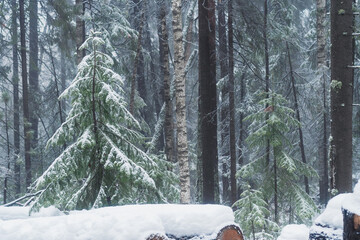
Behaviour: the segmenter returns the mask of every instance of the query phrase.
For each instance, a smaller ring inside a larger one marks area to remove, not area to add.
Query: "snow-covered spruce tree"
[[[100,46],[104,44],[99,32],[92,32],[89,37],[81,47],[91,49],[91,53],[84,58],[78,67],[78,72],[75,78],[68,88],[61,94],[60,98],[71,98],[71,109],[66,120],[49,140],[47,144],[49,146],[66,144],[68,146],[62,153],[34,183],[32,187],[33,191],[44,190],[35,200],[32,210],[36,210],[40,207],[53,205],[62,210],[85,209],[107,205],[114,205],[128,203],[155,202],[167,201],[156,183],[169,182],[171,184],[162,184],[162,188],[169,188],[175,191],[170,182],[174,180],[174,175],[167,171],[167,166],[159,160],[155,161],[138,147],[143,141],[143,136],[135,129],[139,129],[139,124],[127,110],[121,85],[123,80],[118,74],[111,70],[113,62],[112,58],[98,50]]]
[[[291,127],[298,126],[299,122],[293,117],[294,111],[286,106],[287,101],[280,95],[270,91],[268,98],[265,94],[259,95],[262,99],[259,103],[260,110],[248,116],[245,120],[252,122],[250,126],[251,132],[247,140],[250,148],[253,152],[251,155],[251,161],[239,170],[238,175],[245,181],[251,182],[255,189],[261,192],[264,200],[269,203],[268,208],[274,214],[266,217],[279,224],[283,222],[302,222],[312,217],[316,210],[314,202],[299,184],[300,180],[303,176],[313,177],[317,175],[314,169],[300,161],[291,157],[288,153],[291,149],[292,145],[286,136],[290,133]],[[267,161],[265,151],[268,141],[270,144],[270,161]],[[257,211],[255,207],[252,211]],[[269,106],[265,109],[262,107]]]

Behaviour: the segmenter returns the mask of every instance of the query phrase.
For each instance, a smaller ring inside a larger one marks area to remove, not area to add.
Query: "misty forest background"
[[[309,223],[314,215],[334,194],[352,191],[352,185],[360,176],[359,73],[357,65],[360,49],[356,48],[359,14],[357,1],[291,0],[97,0],[2,0],[0,4],[0,92],[0,200],[5,204],[26,195],[31,197],[34,210],[53,204],[63,211],[132,203],[217,203],[232,206],[246,236],[272,235],[287,223]]]

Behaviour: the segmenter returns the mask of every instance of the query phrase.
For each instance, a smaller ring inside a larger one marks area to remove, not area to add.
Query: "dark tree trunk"
[[[243,119],[244,119],[244,115],[243,111],[240,111],[239,118],[239,132],[238,151],[238,163],[240,167],[243,166],[244,162],[243,151],[243,141],[245,138],[245,129]],[[240,102],[242,103],[244,102],[245,94],[245,86],[246,88],[245,80],[246,72],[244,72],[241,77],[240,80]],[[237,195],[239,199],[240,197],[241,191],[242,191],[240,186],[239,184]]]
[[[39,51],[38,44],[38,0],[30,0],[29,3],[29,94],[29,102],[31,130],[31,148],[33,153],[32,156],[32,162],[38,164],[37,160],[38,156],[35,154],[38,143],[38,131],[39,109],[38,109],[40,97],[39,88],[39,83],[38,52]]]
[[[226,102],[230,99],[229,92],[229,82],[225,79],[229,75],[228,60],[227,36],[226,31],[225,8],[225,3],[220,0],[218,0],[218,20],[219,50],[220,74],[220,78],[223,82],[221,93],[221,100],[220,104],[221,108],[221,120],[220,118],[221,125],[220,132],[221,139],[220,143],[221,143],[220,147],[222,170],[223,198],[223,202],[226,203],[230,202],[229,191],[228,163],[229,151],[229,104]]]
[[[320,155],[320,164],[319,172],[320,180],[319,178],[320,196],[320,203],[325,205],[329,199],[329,193],[328,191],[329,187],[328,164],[328,131],[327,98],[327,79],[325,74],[326,58],[326,51],[325,47],[326,43],[325,20],[326,16],[326,0],[317,0],[317,65],[318,71],[321,76],[323,91],[323,128],[322,139]]]
[[[86,36],[85,25],[85,21],[81,18],[85,13],[85,4],[84,0],[76,0],[76,6],[78,11],[78,15],[76,18],[76,36],[77,56],[77,64],[79,64],[85,56],[86,54],[85,49],[81,50],[79,49],[82,44],[84,43]]]
[[[31,158],[30,154],[31,150],[30,116],[29,111],[29,100],[28,91],[27,72],[26,49],[26,41],[25,36],[26,38],[25,18],[24,5],[24,0],[19,0],[20,14],[20,25],[21,47],[21,55],[22,77],[23,99],[23,112],[24,132],[24,136],[25,144],[24,142],[25,150],[25,163],[26,183],[26,187],[30,186],[32,178],[31,171]]]
[[[264,44],[265,64],[265,87],[266,97],[269,98],[270,84],[270,78],[269,59],[269,53],[267,36],[268,26],[268,0],[264,0],[264,19],[263,34]],[[270,140],[267,140],[266,151],[265,156],[266,154],[266,160],[268,166],[270,163]],[[268,119],[268,115],[267,114],[266,119],[267,120]],[[265,106],[266,109],[269,106]]]
[[[290,70],[290,76],[293,94],[294,94],[294,106],[296,115],[296,119],[301,123],[300,111],[299,108],[298,104],[297,93],[295,84],[295,80],[293,72],[292,63],[290,54],[290,50],[288,44],[288,42],[286,42],[286,45],[288,54],[288,58]],[[299,137],[299,145],[301,153],[301,158],[303,163],[306,164],[307,164],[307,162],[305,152],[304,142],[303,138],[303,134],[302,130],[301,125],[298,127]],[[305,175],[304,180],[305,190],[308,195],[309,193],[309,182],[307,177]]]
[[[354,73],[351,67],[353,64],[353,25],[352,0],[346,0],[342,1],[332,0],[331,4],[331,90],[331,134],[332,138],[331,143],[331,158],[334,168],[333,170],[335,179],[333,189],[337,189],[341,193],[352,191],[352,115],[353,93],[353,87]]]
[[[8,181],[10,174],[11,169],[10,168],[10,146],[9,129],[8,108],[8,104],[10,99],[7,95],[6,97],[2,99],[4,101],[5,105],[5,128],[6,140],[7,148],[6,157],[6,161],[7,169],[4,181],[4,188],[3,192],[4,204],[8,203],[7,202],[8,192]]]
[[[231,204],[234,204],[237,199],[237,191],[236,176],[235,178],[236,172],[236,151],[235,128],[235,99],[234,92],[235,94],[234,73],[234,59],[233,52],[234,54],[233,39],[233,11],[232,0],[229,0],[228,4],[228,8],[229,12],[228,14],[229,48],[229,96],[230,118],[230,124],[229,131],[230,137],[230,158],[231,166],[230,164],[231,172],[230,170],[231,193]]]
[[[143,71],[143,66],[141,65],[140,67],[140,63],[143,63],[143,58],[141,50],[142,50],[142,38],[145,21],[145,10],[146,2],[145,0],[141,9],[141,17],[137,31],[138,31],[138,39],[136,51],[136,54],[134,62],[134,66],[131,81],[131,89],[130,98],[129,109],[130,113],[134,115],[135,107],[135,100],[137,85],[137,80],[139,75],[141,75],[142,78],[144,74],[140,74],[139,73],[139,71]],[[135,12],[137,12],[138,7],[135,7]],[[140,89],[142,83],[138,83]]]
[[[215,176],[217,176],[217,166],[218,162],[217,153],[217,118],[216,114],[217,110],[216,79],[216,55],[215,32],[215,2],[212,0],[198,0],[199,16],[199,122],[200,145],[201,157],[203,172],[203,203],[214,203],[216,195],[215,190],[216,189],[215,184],[219,184]]]
[[[166,7],[164,4],[161,8],[160,18],[161,20],[161,36],[159,37],[160,41],[160,61],[161,69],[163,80],[164,98],[165,108],[165,121],[164,125],[165,145],[165,153],[167,157],[167,160],[173,163],[175,162],[174,157],[173,144],[174,146],[173,133],[174,126],[173,121],[173,108],[170,90],[171,80],[170,81],[169,60],[169,52],[168,37],[166,21]]]
[[[14,131],[13,135],[14,139],[14,160],[13,158],[14,163],[15,185],[15,196],[18,197],[21,191],[20,174],[20,166],[17,160],[18,160],[20,152],[20,117],[19,94],[19,74],[18,70],[19,66],[18,59],[18,40],[17,11],[17,7],[16,0],[12,0],[11,4],[12,12],[12,36],[13,72],[12,82],[13,84],[13,107]]]

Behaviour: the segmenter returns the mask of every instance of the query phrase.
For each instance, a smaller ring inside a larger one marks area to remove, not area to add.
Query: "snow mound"
[[[355,185],[354,189],[354,193],[348,196],[344,199],[342,203],[342,207],[350,212],[355,214],[360,215],[360,204],[359,206],[360,198],[360,179],[356,185]]]
[[[285,226],[282,230],[280,236],[276,239],[279,240],[308,240],[309,236],[309,230],[307,226],[303,224],[299,225],[293,224],[292,224]]]
[[[323,226],[328,226],[337,229],[342,229],[343,227],[343,219],[342,212],[341,208],[342,208],[343,201],[352,195],[351,193],[346,193],[348,194],[340,194],[331,199],[328,203],[324,211],[320,216],[316,218],[315,223],[315,224]]]
[[[175,237],[201,235],[210,235],[223,226],[229,224],[234,224],[234,217],[231,208],[218,205],[165,205],[134,205],[115,207],[110,207],[85,211],[74,211],[67,215],[48,217],[42,217],[0,221],[0,239],[5,240],[19,240],[26,239],[30,240],[61,239],[88,240],[95,239],[141,240],[152,234],[168,234]],[[56,210],[52,209],[48,209],[38,214],[59,214]]]

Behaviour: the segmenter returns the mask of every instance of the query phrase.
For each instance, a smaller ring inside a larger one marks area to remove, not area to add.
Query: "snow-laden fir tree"
[[[113,62],[112,58],[98,50],[105,43],[98,32],[91,32],[90,36],[81,47],[85,49],[91,49],[91,53],[84,57],[78,68],[78,73],[68,88],[61,94],[60,98],[71,98],[71,109],[66,120],[49,140],[47,146],[67,145],[66,149],[34,183],[32,187],[33,191],[44,190],[36,199],[32,209],[36,211],[39,207],[54,205],[61,210],[84,209],[95,207],[128,203],[154,202],[167,201],[162,192],[170,193],[174,196],[177,191],[172,184],[175,178],[171,172],[167,171],[168,167],[165,162],[160,159],[155,160],[150,157],[139,147],[143,142],[143,137],[139,132],[139,122],[128,112],[123,95],[122,85],[123,79],[111,69]]]
[[[313,177],[317,175],[314,169],[300,161],[291,157],[288,153],[292,149],[292,145],[287,136],[290,132],[292,127],[296,127],[300,124],[294,117],[294,111],[286,106],[287,101],[280,95],[270,91],[268,98],[265,94],[260,95],[261,99],[259,103],[260,110],[248,116],[245,120],[252,122],[250,126],[251,132],[246,141],[252,151],[250,162],[242,167],[238,172],[238,176],[242,177],[244,181],[250,182],[256,190],[262,193],[262,199],[268,203],[267,209],[274,215],[270,216],[265,214],[270,220],[280,224],[284,222],[303,222],[312,217],[316,210],[316,206],[310,196],[305,192],[300,180],[304,176]],[[270,147],[270,161],[267,161],[265,150],[269,141]],[[247,195],[242,195],[242,198],[234,205],[239,205]],[[257,211],[257,208],[252,208],[251,212]],[[264,106],[269,106],[265,109],[264,110]]]

